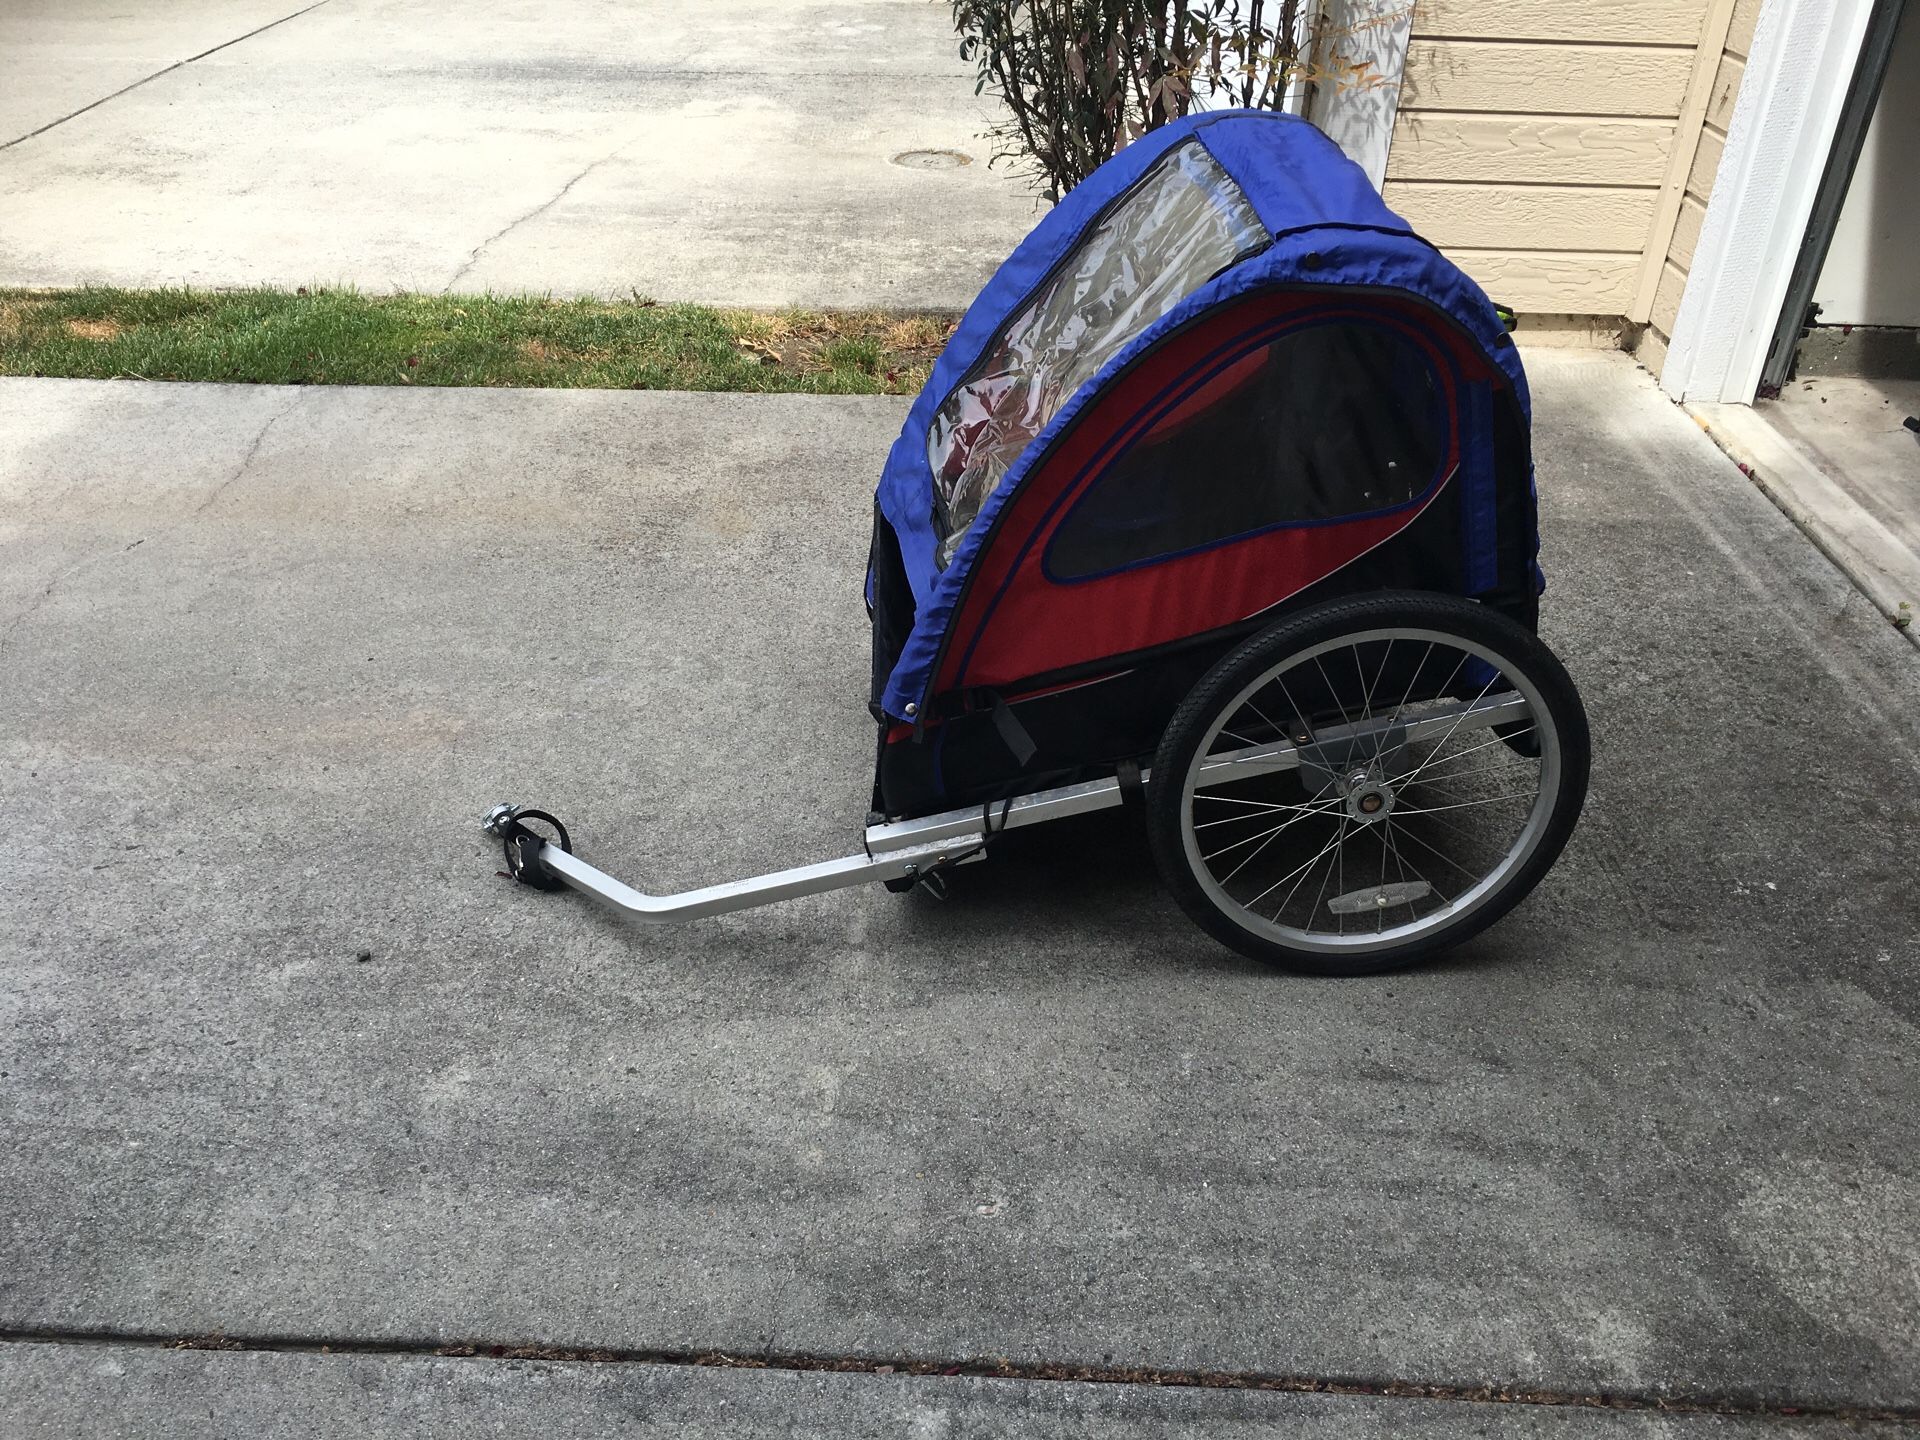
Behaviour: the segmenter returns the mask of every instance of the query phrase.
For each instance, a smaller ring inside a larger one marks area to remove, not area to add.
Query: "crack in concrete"
[[[275,425],[299,405],[300,399],[297,393],[292,401],[268,417],[257,432],[236,469],[210,493],[194,511],[189,520],[200,517],[249,471],[268,435]]]
[[[442,288],[441,294],[448,294],[456,284],[475,268],[484,252],[506,235],[552,208],[593,171],[612,161],[633,142],[629,138],[603,157],[591,162],[570,179],[550,198],[514,219],[472,249],[468,258]]]
[[[150,536],[142,536],[129,543],[81,558],[53,576],[37,596],[6,624],[4,631],[0,631],[0,656],[4,655],[21,628],[46,605],[63,584],[80,572],[116,554],[125,554],[146,543]],[[167,528],[162,535],[173,534],[202,515],[237,482],[244,477],[254,462],[268,434],[276,424],[298,406],[301,398],[297,393],[293,400],[269,416],[254,436],[237,468],[216,486],[185,520]]]
[[[0,143],[0,150],[5,150],[44,133],[170,73],[302,16],[326,4],[330,0],[315,0],[312,4],[215,46],[167,66],[31,131]]]
[[[62,584],[80,571],[115,553],[125,553],[145,542],[145,536],[129,544],[120,546],[116,549],[84,557],[59,572],[48,581],[38,596],[31,600],[6,626],[0,634],[0,656],[4,656],[20,629],[45,606]]]
[[[1920,1407],[1778,1400],[1730,1394],[1665,1394],[1647,1391],[1572,1391],[1508,1386],[1495,1382],[1473,1385],[1408,1380],[1041,1362],[1016,1362],[997,1357],[935,1359],[791,1352],[741,1356],[722,1351],[549,1346],[541,1344],[238,1336],[217,1332],[187,1336],[111,1330],[0,1329],[0,1345],[124,1346],[145,1349],[474,1360],[846,1373],[894,1377],[1000,1379],[1049,1383],[1251,1391],[1359,1398],[1608,1410],[1671,1415],[1910,1425],[1920,1421]]]

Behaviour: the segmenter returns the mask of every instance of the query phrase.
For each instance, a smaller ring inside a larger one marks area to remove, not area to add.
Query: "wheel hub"
[[[1385,782],[1364,772],[1358,772],[1348,778],[1345,801],[1345,807],[1349,818],[1357,824],[1372,824],[1385,819],[1391,814],[1394,804],[1394,791]]]

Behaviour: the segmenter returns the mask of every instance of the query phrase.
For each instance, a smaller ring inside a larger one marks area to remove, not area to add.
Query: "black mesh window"
[[[1389,329],[1364,323],[1325,323],[1293,331],[1211,377],[1100,477],[1067,517],[1048,549],[1046,571],[1057,580],[1085,578],[1272,527],[1357,516],[1409,503],[1429,490],[1446,450],[1447,428],[1438,381],[1412,341]]]

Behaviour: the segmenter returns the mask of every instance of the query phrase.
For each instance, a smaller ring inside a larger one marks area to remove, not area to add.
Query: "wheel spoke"
[[[1431,807],[1404,807],[1396,806],[1395,813],[1402,815],[1425,815],[1444,811],[1478,807],[1518,799],[1535,799],[1538,793],[1537,789],[1530,792],[1520,792]]]
[[[1333,847],[1335,860],[1329,864],[1327,875],[1323,876],[1312,904],[1309,908],[1307,922],[1305,929],[1311,933],[1313,919],[1317,916],[1321,899],[1324,895],[1328,881],[1332,878],[1335,867],[1344,852],[1347,820],[1343,815],[1340,830]]]
[[[1445,764],[1450,765],[1473,754],[1496,745],[1505,745],[1509,737],[1496,736],[1488,740],[1478,743],[1446,757]],[[1428,761],[1413,772],[1401,783],[1403,788],[1426,774],[1426,768],[1437,760],[1437,747],[1434,755],[1430,755]],[[1438,774],[1440,778],[1453,778],[1454,772],[1442,770]],[[1533,729],[1531,724],[1526,728]]]
[[[1344,878],[1344,858],[1346,847],[1344,840],[1335,853],[1335,859],[1338,876],[1335,885],[1335,895],[1347,893]],[[1336,917],[1336,928],[1340,934],[1344,934],[1344,912],[1337,912]],[[1319,899],[1317,896],[1315,904],[1315,913],[1318,913]]]
[[[1283,697],[1298,718],[1299,723],[1306,733],[1308,743],[1317,745],[1318,741],[1309,716],[1292,696],[1285,682],[1284,674],[1275,677],[1273,683],[1277,683],[1280,687]],[[1296,738],[1288,731],[1290,740]]]
[[[1246,703],[1247,707],[1252,709],[1257,718],[1272,731],[1290,740],[1292,736],[1290,732],[1275,725],[1258,706],[1250,695]]]
[[[1381,859],[1379,884],[1383,892],[1387,883],[1386,877],[1388,857],[1388,830],[1385,821],[1375,827],[1378,831],[1381,844]],[[1381,933],[1384,927],[1385,907],[1377,907],[1376,912],[1376,933]]]
[[[1338,802],[1330,801],[1315,805],[1281,802],[1258,801],[1241,797],[1225,796],[1195,791],[1194,800],[1237,805],[1266,811],[1283,810],[1295,810],[1318,811]]]
[[[1272,818],[1273,812],[1297,811],[1300,816],[1326,813],[1334,806],[1330,804],[1322,807],[1306,807],[1274,806],[1265,812],[1242,813],[1215,820],[1196,823],[1193,827],[1196,831],[1220,826],[1256,822]]]
[[[1373,696],[1379,683],[1384,677],[1391,655],[1395,639],[1390,637],[1381,658],[1380,664],[1375,671],[1374,680],[1370,683],[1363,683],[1363,714],[1371,714]],[[1358,645],[1355,648],[1357,672],[1360,667]]]
[[[1458,810],[1496,806],[1508,807],[1515,820],[1523,819],[1526,811],[1537,798],[1539,793],[1537,788],[1518,788],[1497,793],[1485,793],[1465,798],[1446,796],[1422,797],[1403,805],[1396,804],[1396,813],[1406,816],[1431,814]],[[1517,806],[1513,802],[1525,802]],[[1459,817],[1470,820],[1475,817]]]
[[[1303,865],[1284,875],[1265,890],[1246,903],[1246,908],[1251,909],[1275,889],[1295,875],[1301,875],[1304,880],[1303,872],[1307,871],[1332,850],[1343,839],[1346,818],[1343,814],[1341,821],[1341,828],[1334,838],[1313,857]],[[1291,900],[1293,892],[1291,890],[1280,908]],[[1296,891],[1300,882],[1296,881]]]
[[[1444,748],[1467,717],[1491,689],[1494,682],[1500,678],[1500,673],[1496,670],[1472,701],[1454,719],[1446,734],[1430,754],[1427,760],[1403,781],[1403,785],[1412,783]],[[1456,675],[1461,666],[1457,665],[1455,671]],[[1466,657],[1463,651],[1462,665]]]
[[[1223,887],[1230,882],[1268,847],[1288,825],[1294,823],[1290,821],[1268,833],[1265,840],[1237,864],[1220,882]]]
[[[1438,826],[1470,847],[1484,845],[1485,836],[1477,836],[1468,832],[1453,822],[1437,815],[1426,814],[1421,817],[1423,825]]]
[[[1344,701],[1340,697],[1331,680],[1327,675],[1319,656],[1315,654],[1313,661],[1330,696],[1339,708],[1343,724],[1351,726],[1353,722],[1347,711]]]
[[[1527,883],[1524,857],[1558,840],[1546,820],[1548,796],[1558,805],[1571,793],[1561,761],[1565,684],[1534,668],[1520,639],[1501,645],[1483,611],[1448,622],[1442,601],[1409,602],[1415,621],[1395,623],[1395,601],[1373,604],[1379,627],[1298,624],[1298,645],[1272,644],[1243,658],[1217,710],[1182,747],[1184,852],[1206,900],[1262,942],[1303,954],[1391,956],[1427,938],[1465,932],[1466,918],[1509,884]],[[1371,602],[1345,602],[1358,621]],[[1377,806],[1369,792],[1377,786],[1387,805]],[[1271,786],[1251,783],[1270,771]],[[1362,802],[1383,813],[1361,814]]]
[[[1387,725],[1389,732],[1403,713],[1421,674],[1430,660],[1436,643],[1429,641],[1420,661],[1409,676],[1408,684]]]
[[[1303,815],[1291,817],[1280,824],[1269,829],[1227,844],[1219,849],[1203,855],[1203,859],[1212,860],[1242,846],[1253,843],[1265,836],[1274,836],[1307,817]],[[1237,867],[1234,873],[1238,873]]]
[[[1388,844],[1392,847],[1396,866],[1404,881],[1406,869],[1411,869],[1415,878],[1424,883],[1448,905],[1452,904],[1452,898],[1448,896],[1436,885],[1416,866],[1404,859],[1395,837],[1391,818],[1382,827]]]
[[[1422,796],[1430,792],[1444,799],[1458,799],[1471,798],[1479,792],[1470,782],[1487,779],[1497,784],[1510,782],[1521,777],[1513,767],[1489,766],[1443,776],[1438,781],[1429,775],[1418,782]],[[1408,793],[1404,786],[1399,794]]]
[[[1417,844],[1464,875],[1470,883],[1478,883],[1480,877],[1410,829],[1402,827],[1399,832],[1400,836]]]

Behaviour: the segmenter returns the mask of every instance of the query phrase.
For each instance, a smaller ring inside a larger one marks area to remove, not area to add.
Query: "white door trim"
[[[1833,141],[1872,7],[1872,0],[1765,0],[1661,376],[1661,386],[1678,400],[1751,403]]]

